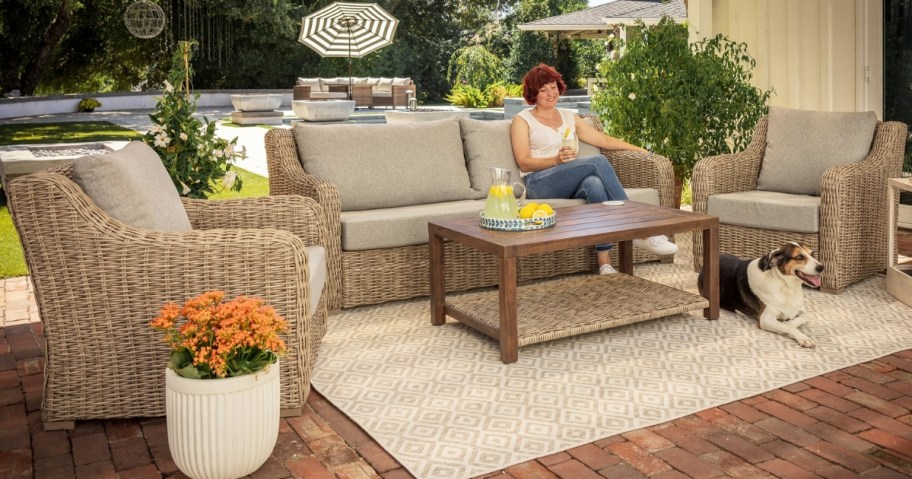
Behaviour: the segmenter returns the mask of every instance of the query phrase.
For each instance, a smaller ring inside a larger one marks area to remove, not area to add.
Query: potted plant
[[[278,436],[280,405],[279,358],[285,354],[286,345],[279,335],[288,331],[286,321],[260,299],[240,296],[225,302],[225,292],[209,291],[189,300],[181,307],[174,303],[165,304],[158,315],[149,325],[164,334],[164,341],[172,349],[166,369],[166,411],[169,448],[178,468],[190,477],[215,479],[241,477],[256,471],[271,454]]]
[[[668,158],[672,163],[677,184],[681,185],[690,178],[694,164],[704,157],[743,150],[748,145],[757,121],[767,112],[771,90],[763,91],[751,85],[752,70],[756,62],[748,55],[746,43],[736,43],[720,35],[689,44],[687,26],[676,23],[666,15],[655,25],[647,27],[642,21],[637,21],[618,59],[606,59],[598,67],[606,83],[593,95],[592,110],[598,113],[609,134],[641,146]]]
[[[236,150],[237,138],[230,140],[220,138],[216,133],[216,124],[205,118],[200,119],[194,116],[199,94],[190,94],[190,74],[189,61],[192,42],[181,42],[172,59],[172,66],[162,94],[150,118],[153,125],[143,138],[159,155],[180,194],[192,198],[205,199],[220,186],[239,192],[243,183],[232,168],[234,161],[245,157],[244,150]]]
[[[78,104],[78,112],[94,112],[95,108],[101,107],[102,105],[97,99],[89,97],[82,99]]]

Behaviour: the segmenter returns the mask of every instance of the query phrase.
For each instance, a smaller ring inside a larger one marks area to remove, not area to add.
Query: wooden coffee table
[[[478,218],[447,220],[429,223],[430,283],[432,325],[444,325],[447,315],[499,341],[502,362],[507,363],[518,361],[518,347],[699,309],[707,319],[719,319],[718,217],[629,201],[622,206],[584,205],[556,209],[556,226],[547,229],[519,232],[488,230],[480,227]],[[633,276],[633,239],[688,231],[702,235],[704,243],[704,290],[705,298]],[[521,286],[517,286],[517,258],[524,256],[603,243],[617,243],[619,248],[619,274],[601,276],[594,274]],[[451,240],[494,255],[498,260],[499,286],[497,291],[480,291],[445,298],[444,240]]]

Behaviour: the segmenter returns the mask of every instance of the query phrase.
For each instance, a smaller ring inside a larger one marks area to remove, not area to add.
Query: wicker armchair
[[[877,122],[870,153],[862,162],[830,167],[821,179],[818,233],[808,233],[755,228],[720,223],[720,251],[744,258],[758,257],[784,242],[799,241],[811,246],[825,266],[822,276],[821,291],[837,294],[849,285],[885,269],[887,265],[888,246],[886,242],[887,217],[886,178],[900,176],[907,131],[907,126],[899,122]],[[713,195],[756,190],[758,178],[766,147],[768,117],[758,121],[750,146],[742,152],[706,158],[696,164],[693,173],[693,211],[707,214],[709,196]],[[693,235],[694,268],[700,270],[703,247],[701,235]],[[898,202],[898,196],[891,201]]]
[[[324,292],[315,311],[309,301],[307,245],[322,245],[326,236],[322,208],[313,200],[295,195],[219,201],[181,199],[195,231],[183,233],[152,232],[127,225],[102,212],[72,179],[72,164],[10,180],[8,193],[11,212],[22,243],[35,291],[46,342],[46,360],[42,415],[46,429],[72,428],[75,420],[156,416],[165,415],[164,369],[170,354],[159,333],[147,325],[165,302],[180,302],[208,290],[223,289],[229,296],[248,295],[262,298],[289,322],[289,332],[284,336],[289,350],[281,365],[281,407],[284,415],[300,414],[310,390],[310,378],[326,316]]]

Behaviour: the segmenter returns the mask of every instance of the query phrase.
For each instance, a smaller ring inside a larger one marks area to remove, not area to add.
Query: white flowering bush
[[[237,150],[237,138],[227,140],[216,136],[216,124],[205,118],[201,119],[194,117],[199,94],[191,94],[189,90],[189,58],[191,43],[181,42],[173,57],[173,61],[163,93],[150,117],[153,125],[143,138],[144,142],[153,147],[160,157],[180,194],[186,197],[204,199],[216,192],[216,188],[226,188],[236,191],[241,189],[241,181],[232,167],[235,160],[245,156],[244,149]]]

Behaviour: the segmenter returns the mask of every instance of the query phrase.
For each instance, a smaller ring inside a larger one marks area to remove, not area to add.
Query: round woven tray
[[[503,219],[489,218],[485,217],[484,212],[480,212],[480,224],[483,228],[495,230],[510,231],[526,231],[549,228],[555,226],[555,213],[542,218],[516,219]]]

